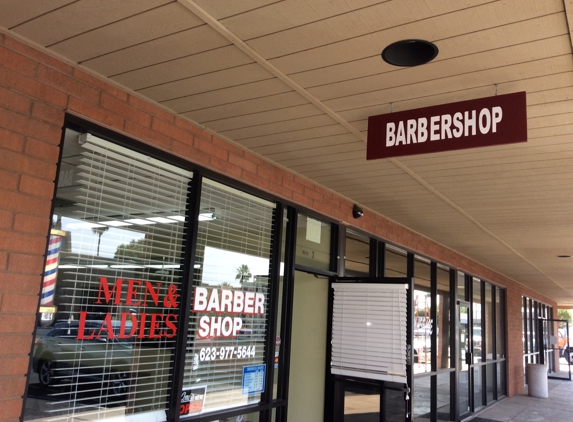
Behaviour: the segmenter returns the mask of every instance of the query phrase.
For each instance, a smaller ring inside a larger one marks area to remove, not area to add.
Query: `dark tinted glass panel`
[[[506,389],[506,363],[505,361],[501,361],[496,365],[497,369],[497,393],[498,399],[507,394]]]
[[[485,308],[484,312],[485,322],[484,326],[485,336],[485,348],[486,346],[485,355],[483,358],[485,360],[491,360],[495,358],[493,355],[494,341],[494,330],[493,311],[494,306],[493,302],[492,289],[494,287],[486,283],[485,284]]]
[[[346,235],[345,270],[345,276],[369,276],[370,243],[370,239],[366,236],[357,233],[351,230],[347,230]]]
[[[430,263],[422,260],[416,256],[414,267],[414,342],[413,346],[415,362],[414,367],[414,373],[430,372],[432,369],[432,356],[431,343],[432,332],[434,328],[434,322],[431,317],[433,304],[432,301],[430,288],[431,284]]]
[[[461,272],[457,271],[457,289],[458,299],[463,300],[468,300],[468,299],[466,295],[466,290],[465,275]]]
[[[447,373],[441,373],[437,375],[437,416],[438,420],[443,421],[452,421],[450,408],[451,406],[451,378],[453,374],[451,371]]]
[[[413,413],[414,421],[418,421],[421,422],[430,420],[431,404],[431,377],[427,377],[415,378],[414,381],[413,408]]]
[[[484,366],[478,366],[473,368],[473,375],[474,397],[474,409],[476,410],[484,405],[483,400],[483,383],[482,374]]]
[[[372,385],[362,385],[351,383],[345,384],[344,411],[344,422],[376,422],[380,421],[380,390],[378,386]]]
[[[323,270],[330,270],[331,225],[299,213],[298,220],[298,229],[296,243],[296,263],[301,265],[315,268]]]
[[[474,278],[473,281],[473,296],[472,311],[473,327],[472,334],[473,354],[474,358],[473,360],[474,364],[482,362],[483,356],[483,344],[482,340],[483,314],[481,303],[481,280]]]
[[[505,358],[505,330],[506,326],[505,321],[505,290],[498,288],[496,290],[496,353],[498,359]]]
[[[486,392],[487,404],[489,404],[495,400],[496,392],[497,387],[495,378],[496,374],[496,368],[497,368],[496,364],[489,364],[485,366],[486,370]]]
[[[452,326],[450,312],[451,301],[450,288],[450,270],[444,267],[438,266],[437,273],[437,296],[436,300],[437,312],[437,322],[436,327],[437,333],[437,369],[451,368],[450,330]]]
[[[402,422],[405,420],[406,410],[404,398],[404,393],[400,391],[387,390],[386,395],[386,405],[384,415],[386,422]]]
[[[394,247],[390,245],[386,245],[385,258],[385,273],[384,273],[386,277],[405,277],[407,274],[407,253],[399,248]]]

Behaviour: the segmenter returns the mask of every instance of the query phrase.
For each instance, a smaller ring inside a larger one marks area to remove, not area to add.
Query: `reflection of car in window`
[[[104,395],[121,400],[127,394],[130,378],[130,366],[132,358],[133,339],[117,339],[120,330],[119,321],[113,321],[114,338],[108,338],[107,332],[103,330],[99,339],[94,335],[94,339],[86,340],[77,340],[79,324],[77,320],[69,322],[58,322],[41,338],[37,340],[32,362],[33,370],[38,373],[40,385],[45,388],[61,384],[66,380],[76,383],[87,383],[95,381],[99,383],[104,382]],[[88,337],[99,333],[103,321],[85,321],[84,334]]]

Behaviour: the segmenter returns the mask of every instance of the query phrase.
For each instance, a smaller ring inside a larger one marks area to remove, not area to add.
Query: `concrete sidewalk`
[[[520,393],[512,397],[502,401],[493,407],[477,414],[475,418],[471,419],[472,422],[488,422],[493,421],[514,422],[566,422],[573,421],[573,381],[563,380],[549,380],[549,397],[546,399],[541,399],[528,396],[527,389]]]

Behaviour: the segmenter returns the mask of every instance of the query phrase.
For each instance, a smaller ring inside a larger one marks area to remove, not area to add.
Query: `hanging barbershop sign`
[[[368,120],[367,160],[438,152],[522,142],[527,142],[526,92],[508,94],[490,97],[375,116],[370,116]]]

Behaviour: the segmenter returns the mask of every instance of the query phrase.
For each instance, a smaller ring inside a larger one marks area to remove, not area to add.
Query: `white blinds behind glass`
[[[169,375],[172,365],[177,330],[183,267],[184,224],[189,185],[192,173],[88,135],[80,146],[65,144],[62,170],[74,175],[72,183],[59,183],[55,212],[62,230],[66,232],[67,246],[60,256],[60,266],[56,290],[57,319],[53,329],[42,339],[34,357],[38,367],[49,360],[52,380],[40,390],[49,398],[42,411],[53,420],[69,420],[70,416],[94,419],[106,419],[112,416],[131,415],[129,419],[165,420]],[[110,292],[107,299],[104,283]]]
[[[259,365],[263,363],[265,354],[264,344],[267,330],[266,319],[268,304],[270,260],[273,231],[273,219],[275,204],[210,180],[205,180],[202,187],[195,267],[194,286],[206,289],[210,293],[224,291],[243,294],[254,293],[264,295],[264,314],[218,312],[197,312],[192,308],[188,330],[189,336],[186,358],[184,388],[197,386],[206,389],[205,400],[202,412],[207,412],[255,403],[260,400],[260,394],[245,394],[241,389],[243,370],[245,366]],[[201,339],[198,333],[199,322],[202,317],[210,318],[240,318],[242,326],[236,336],[225,336],[216,331]]]
[[[406,350],[407,284],[378,284],[334,283],[333,325],[332,330],[332,352],[331,373],[336,374],[371,379],[406,383]]]

